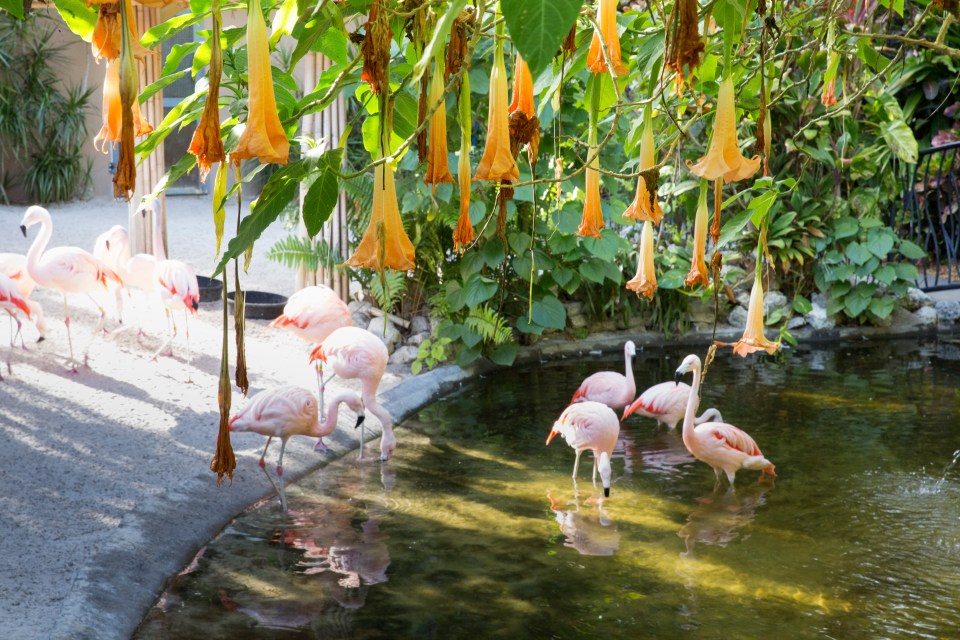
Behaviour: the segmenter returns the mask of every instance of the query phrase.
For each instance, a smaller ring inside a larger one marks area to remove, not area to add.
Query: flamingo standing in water
[[[111,279],[122,286],[122,281],[118,274],[86,251],[78,247],[58,247],[44,252],[52,234],[52,220],[48,210],[38,206],[32,206],[27,209],[19,227],[26,238],[28,228],[36,223],[41,225],[40,232],[27,253],[27,271],[36,284],[42,287],[59,290],[63,294],[65,313],[65,322],[67,330],[71,362],[75,362],[70,331],[70,318],[67,297],[68,293],[89,293],[95,291],[106,291],[108,287],[107,280]],[[103,308],[93,300],[102,315],[94,331],[95,336],[103,324],[105,316]],[[88,353],[84,353],[84,364],[88,360]],[[77,373],[75,366],[69,372]]]
[[[561,434],[567,443],[576,453],[573,476],[575,482],[581,453],[590,449],[594,455],[593,482],[595,486],[597,471],[599,470],[605,497],[609,497],[611,474],[611,457],[619,435],[619,422],[614,411],[605,404],[594,401],[586,401],[569,405],[554,424],[546,441],[547,446],[557,434]]]
[[[283,313],[268,324],[268,328],[283,328],[307,341],[315,348],[319,345],[334,331],[342,327],[353,326],[352,318],[347,306],[331,288],[324,285],[304,287],[291,296],[284,307]],[[322,412],[324,403],[322,377],[322,361],[318,359],[317,377]]]
[[[345,403],[358,414],[356,426],[361,426],[364,420],[363,407],[358,395],[351,391],[341,392],[334,397],[322,422],[318,417],[317,403],[311,392],[295,386],[283,386],[260,392],[250,399],[243,409],[229,420],[229,429],[234,432],[254,432],[268,437],[259,464],[280,496],[283,512],[287,512],[282,463],[287,440],[294,435],[302,435],[319,438],[316,449],[328,450],[322,439],[336,429],[339,405]],[[279,488],[265,468],[265,455],[274,436],[280,438],[282,443],[276,470],[279,482]]]
[[[41,342],[45,339],[46,325],[43,309],[39,303],[29,298],[36,284],[27,272],[27,259],[25,255],[10,253],[0,253],[0,274],[5,275],[14,282],[20,294],[26,301],[30,309],[29,317],[37,329],[39,334],[37,342]],[[18,333],[20,324],[18,319]]]
[[[377,401],[376,393],[385,370],[389,354],[385,344],[377,337],[368,331],[357,327],[350,326],[336,329],[310,354],[311,362],[319,360],[332,367],[335,376],[347,379],[359,379],[361,383],[363,405],[381,421],[382,431],[380,448],[382,461],[390,460],[396,446],[396,439],[392,429],[393,419],[389,412]],[[361,436],[360,459],[363,455],[364,431],[362,427]]]
[[[594,401],[602,403],[613,409],[621,409],[630,403],[636,395],[636,386],[632,369],[632,360],[636,354],[635,344],[631,341],[627,341],[624,346],[625,374],[609,371],[595,373],[585,379],[571,399],[571,404],[580,401]]]
[[[695,427],[694,418],[699,402],[698,390],[700,386],[701,370],[701,360],[695,355],[691,354],[685,358],[676,372],[675,379],[678,384],[682,374],[692,371],[693,377],[692,389],[689,394],[684,418],[682,436],[684,444],[693,456],[712,467],[719,483],[721,478],[721,472],[725,474],[732,487],[736,471],[742,468],[761,471],[761,479],[766,474],[776,477],[774,464],[765,458],[754,440],[745,432],[731,424],[720,422],[708,422]]]
[[[683,418],[690,393],[690,386],[685,383],[664,382],[653,386],[644,391],[634,402],[627,406],[621,418],[621,422],[634,413],[657,420],[658,424],[662,424],[674,430],[678,422]],[[723,418],[719,410],[715,408],[709,408],[699,417],[695,418],[695,425],[710,421],[722,422]]]
[[[176,338],[177,330],[175,312],[181,309],[184,313],[185,331],[189,357],[188,366],[193,357],[189,345],[189,335],[188,312],[196,315],[200,298],[199,285],[194,270],[179,260],[167,259],[163,245],[162,222],[153,202],[140,206],[139,212],[145,217],[148,209],[153,213],[153,234],[152,238],[154,265],[153,282],[160,295],[168,322],[168,332],[172,322],[172,329],[169,333],[169,337],[153,355],[154,360]],[[149,264],[149,260],[141,260],[144,265]]]
[[[4,274],[0,274],[0,308],[6,311],[11,317],[12,321],[16,320],[19,334],[20,324],[17,314],[23,312],[28,319],[31,313],[27,300],[23,297],[14,281]],[[10,350],[6,361],[8,372],[12,372],[11,361],[15,338],[12,328],[13,324],[11,321],[11,327]],[[0,382],[4,379],[0,376]]]

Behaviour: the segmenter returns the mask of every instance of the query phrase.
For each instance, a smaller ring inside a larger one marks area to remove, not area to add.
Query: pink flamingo
[[[600,402],[614,409],[621,409],[631,402],[636,394],[636,387],[632,367],[632,360],[636,354],[635,344],[631,341],[627,341],[624,346],[625,374],[609,371],[595,373],[585,379],[572,397],[571,404],[580,401],[593,401]]]
[[[351,326],[335,329],[310,355],[310,361],[320,360],[332,367],[335,376],[347,379],[360,379],[363,405],[381,421],[382,431],[380,448],[382,461],[390,460],[396,446],[396,439],[392,429],[393,419],[389,412],[377,401],[376,393],[385,370],[389,354],[384,343],[369,331]],[[364,432],[361,428],[360,459],[363,457]]]
[[[660,424],[665,425],[671,429],[675,429],[676,425],[683,417],[686,407],[691,387],[685,383],[664,382],[653,386],[644,391],[638,398],[625,409],[620,421],[623,421],[633,413],[637,413],[642,416],[655,419]],[[711,421],[723,421],[722,415],[717,408],[709,408],[699,417],[695,419],[695,424]]]
[[[314,348],[319,345],[335,330],[342,327],[352,326],[352,318],[347,306],[332,289],[324,285],[317,285],[303,288],[292,295],[284,307],[283,314],[268,324],[268,328],[284,328],[310,343]],[[322,361],[318,360],[317,377],[322,412],[324,401],[322,387]]]
[[[129,239],[126,229],[119,225],[115,225],[97,237],[94,244],[93,255],[102,262],[119,274],[127,288],[130,284],[124,272],[125,263],[129,256]],[[116,286],[114,290],[118,322],[122,324],[123,302],[122,292],[124,287]]]
[[[86,251],[78,247],[58,247],[44,252],[52,234],[52,220],[48,210],[38,206],[32,206],[27,209],[19,227],[26,238],[28,228],[36,223],[41,225],[40,232],[27,253],[27,271],[36,284],[42,287],[59,290],[63,294],[65,313],[65,323],[67,328],[71,362],[75,362],[74,358],[70,328],[70,320],[67,293],[106,291],[108,287],[107,280],[111,279],[122,286],[122,281],[118,274]],[[98,333],[104,322],[105,313],[102,307],[93,300],[102,315],[93,333]],[[89,355],[85,352],[84,357],[85,365]],[[77,373],[75,366],[70,372]]]
[[[30,299],[31,294],[36,284],[30,276],[27,270],[27,259],[25,255],[10,253],[0,253],[0,273],[10,278],[15,284],[20,294],[26,301],[30,309],[29,317],[37,329],[39,334],[37,342],[41,342],[45,339],[46,325],[43,309],[38,302]],[[18,318],[18,333],[20,326]]]
[[[181,309],[184,313],[185,331],[189,356],[188,365],[193,360],[189,345],[189,335],[188,312],[196,315],[199,305],[200,292],[196,275],[193,269],[181,261],[166,258],[162,234],[162,221],[152,201],[138,208],[141,214],[145,217],[148,209],[153,213],[153,234],[152,238],[154,265],[153,281],[164,308],[168,324],[169,337],[153,355],[154,360],[176,338],[177,330],[175,312]],[[146,268],[150,261],[141,259],[142,269]],[[172,322],[172,332],[169,331]]]
[[[684,444],[693,456],[712,467],[719,483],[723,471],[732,487],[736,471],[742,468],[761,471],[761,479],[766,474],[776,477],[774,464],[765,458],[754,440],[745,432],[731,424],[719,422],[708,422],[695,427],[694,418],[699,402],[698,392],[701,375],[701,360],[695,355],[691,354],[685,358],[676,372],[675,379],[678,383],[683,374],[689,371],[693,372],[692,390],[689,394],[684,418],[682,436]]]
[[[358,414],[356,426],[361,426],[364,420],[360,398],[355,392],[347,391],[336,394],[322,422],[318,417],[317,403],[311,392],[295,386],[282,386],[260,392],[251,398],[244,408],[229,420],[229,429],[234,432],[256,432],[268,438],[258,464],[280,496],[283,512],[287,512],[282,463],[287,440],[294,435],[302,435],[319,438],[316,449],[321,450],[330,449],[323,443],[322,438],[333,433],[337,425],[339,405],[345,403]],[[274,436],[280,438],[282,443],[276,469],[279,482],[279,488],[265,468],[265,455]]]
[[[576,453],[573,476],[575,482],[580,458],[583,451],[591,450],[594,456],[593,481],[595,486],[597,471],[599,470],[605,497],[609,497],[611,473],[611,457],[619,436],[619,422],[613,410],[605,404],[593,400],[569,405],[553,425],[546,441],[547,446],[557,434],[561,434],[567,443]]]
[[[14,281],[6,275],[0,273],[0,308],[6,311],[17,324],[17,333],[19,333],[20,327],[20,322],[16,315],[21,312],[25,314],[27,318],[30,318],[31,312],[27,300],[23,297]],[[8,371],[12,373],[11,362],[15,338],[12,328],[13,324],[11,321],[11,330],[10,349],[6,363]],[[0,376],[0,382],[4,379]]]

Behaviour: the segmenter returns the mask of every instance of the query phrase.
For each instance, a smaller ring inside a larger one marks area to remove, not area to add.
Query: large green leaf
[[[11,14],[14,18],[22,20],[24,18],[23,3],[21,0],[0,0],[0,9],[1,9]]]
[[[866,262],[870,259],[871,255],[870,251],[863,245],[855,241],[848,245],[845,251],[845,255],[854,263],[858,265],[864,264]]]
[[[549,65],[575,22],[584,0],[501,0],[500,4],[512,41],[530,68],[534,78]]]
[[[488,358],[497,364],[504,366],[508,366],[512,365],[521,348],[515,343],[505,343],[495,347],[488,352]]]
[[[98,8],[89,6],[84,0],[52,0],[57,10],[71,31],[87,42],[91,41],[98,14]],[[6,0],[4,1],[20,4],[22,11],[22,2],[18,0]]]
[[[908,240],[902,240],[899,249],[900,253],[905,257],[911,260],[918,260],[922,259],[926,256],[926,252],[918,245]]]
[[[531,312],[533,322],[544,327],[562,330],[565,326],[566,322],[566,311],[563,305],[557,298],[550,296],[546,296],[533,302]]]
[[[207,17],[207,13],[194,14],[192,13],[177,15],[162,23],[148,30],[142,37],[141,42],[145,47],[150,47],[200,22]]]
[[[496,293],[498,286],[497,281],[484,277],[478,273],[472,275],[464,282],[462,292],[462,299],[465,304],[470,307],[476,307],[492,297]]]
[[[342,149],[335,149],[324,154],[321,173],[311,186],[304,198],[302,216],[308,235],[312,238],[317,235],[335,208],[339,197],[337,172],[340,168],[342,157]]]
[[[895,236],[893,232],[885,228],[873,228],[868,233],[866,247],[876,256],[882,259],[887,257],[894,245]]]

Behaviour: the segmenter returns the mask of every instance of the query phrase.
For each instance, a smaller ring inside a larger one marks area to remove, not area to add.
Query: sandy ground
[[[221,345],[222,305],[205,303],[189,325],[190,351],[182,322],[171,356],[150,359],[163,340],[165,325],[158,301],[135,296],[126,302],[126,330],[93,336],[92,330],[99,315],[87,296],[71,296],[72,334],[78,356],[89,346],[90,364],[76,375],[66,375],[67,343],[61,294],[38,289],[33,295],[45,308],[49,326],[46,341],[36,344],[37,329],[25,323],[23,333],[28,351],[18,347],[12,351],[12,373],[3,366],[0,387],[0,628],[4,638],[127,638],[162,587],[164,578],[182,569],[201,545],[244,508],[272,491],[257,463],[264,440],[255,434],[234,434],[237,468],[233,483],[218,488],[209,469],[218,426],[217,387]],[[247,356],[252,393],[282,383],[316,389],[316,379],[307,362],[307,345],[285,332],[265,329],[265,321],[248,321]],[[213,271],[214,230],[207,203],[194,197],[169,199],[170,256],[189,262],[203,275]],[[101,200],[50,209],[55,224],[51,246],[72,245],[91,249],[95,236],[113,224],[126,224],[126,205]],[[285,231],[277,224],[257,246],[246,288],[291,294],[294,287],[292,271],[268,261],[263,254]],[[0,207],[0,251],[25,253],[39,228],[25,241],[18,228],[24,207]],[[294,438],[287,447],[284,465],[287,479],[298,477],[321,460],[312,439]],[[344,407],[339,430],[329,442],[340,455],[356,447],[353,417]],[[0,318],[0,358],[6,358],[7,321]],[[400,377],[388,372],[380,391],[398,383]],[[378,464],[375,445],[368,445],[368,464]],[[378,434],[377,420],[369,417],[368,438]],[[279,442],[268,455],[268,465],[279,452]],[[114,304],[109,296],[101,299],[110,312]],[[234,408],[245,402],[234,390]],[[139,338],[135,326],[141,326],[148,335]]]

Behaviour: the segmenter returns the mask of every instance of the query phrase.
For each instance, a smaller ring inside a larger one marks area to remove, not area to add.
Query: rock
[[[747,320],[747,309],[742,306],[738,305],[730,312],[727,318],[727,323],[735,327],[745,327]]]
[[[411,318],[410,332],[414,334],[423,333],[429,334],[431,330],[431,323],[429,317],[418,315]]]
[[[403,346],[395,350],[390,358],[390,362],[394,364],[409,364],[416,360],[419,352],[419,349],[415,346]]]
[[[788,306],[788,301],[785,295],[780,292],[775,290],[772,290],[764,294],[764,315],[768,316],[772,310],[781,309]]]
[[[788,331],[796,329],[806,325],[807,321],[805,317],[801,316],[792,316],[787,322],[786,327]]]
[[[583,328],[588,325],[588,321],[585,315],[581,314],[569,315],[568,313],[568,322],[569,326],[575,329],[579,328]]]
[[[914,317],[917,319],[920,326],[936,325],[939,320],[938,312],[936,310],[933,306],[922,306],[913,313]]]
[[[919,325],[919,319],[912,313],[905,309],[901,308],[895,310],[891,316],[890,330],[893,332],[914,328]]]
[[[803,317],[812,329],[817,330],[826,330],[834,328],[836,324],[833,318],[829,317],[826,311],[826,307],[813,302],[813,309]]]
[[[827,305],[827,296],[821,292],[813,293],[810,299],[813,305],[822,307],[825,309]]]
[[[936,310],[941,321],[956,322],[960,317],[960,301],[942,300],[937,300],[934,305],[934,309]]]
[[[923,307],[932,307],[934,303],[932,298],[928,294],[917,288],[912,287],[908,289],[903,301],[903,306],[910,311],[916,311]]]
[[[417,347],[425,340],[430,337],[429,332],[423,332],[417,333],[410,335],[406,340],[404,344]]]
[[[370,302],[363,300],[355,301],[357,300],[351,302],[347,305],[351,315],[354,325],[361,327],[366,326],[370,321],[373,316],[370,312],[374,307]]]
[[[736,296],[738,304],[745,308],[749,308],[750,291],[740,291]]]
[[[689,317],[691,322],[708,324],[712,325],[715,316],[713,304],[706,304],[700,299],[694,298],[690,303],[688,310]],[[722,301],[720,315],[722,318],[724,311]]]
[[[568,317],[572,316],[581,315],[583,310],[583,303],[576,301],[571,302],[567,302],[563,303],[567,313]]]
[[[368,323],[367,330],[382,340],[387,347],[389,353],[392,353],[401,336],[397,328],[388,320],[382,317],[374,317]]]

